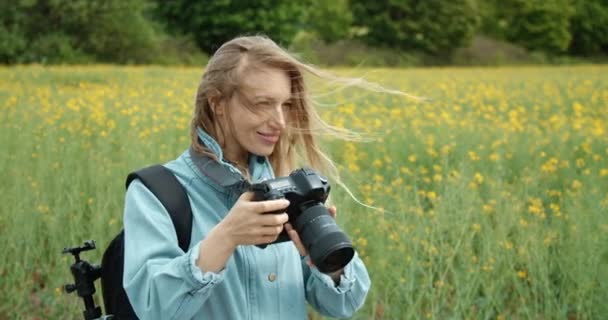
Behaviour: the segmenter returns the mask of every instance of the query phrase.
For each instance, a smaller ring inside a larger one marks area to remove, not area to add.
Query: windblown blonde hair
[[[239,91],[241,75],[252,68],[270,67],[285,70],[291,82],[293,104],[287,115],[287,126],[269,159],[274,171],[275,176],[283,176],[288,174],[300,165],[306,165],[341,183],[337,169],[329,157],[322,152],[315,136],[319,134],[327,134],[341,139],[355,140],[361,137],[356,133],[345,129],[335,127],[323,121],[315,109],[304,80],[304,73],[326,80],[345,84],[364,87],[373,91],[392,92],[378,85],[354,78],[342,78],[319,70],[313,66],[302,62],[270,39],[264,36],[247,36],[236,38],[223,44],[209,60],[196,93],[195,108],[191,126],[192,145],[195,151],[216,158],[212,152],[198,141],[197,126],[201,128],[220,142],[226,128],[218,127],[218,118],[214,115],[209,99],[213,92],[219,92],[221,99],[228,100]]]

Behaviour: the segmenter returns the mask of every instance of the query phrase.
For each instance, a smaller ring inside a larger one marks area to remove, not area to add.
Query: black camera
[[[324,204],[329,195],[330,187],[327,179],[310,168],[302,168],[294,171],[288,176],[268,180],[251,185],[250,191],[254,192],[254,201],[261,201],[285,198],[291,202],[286,210],[289,217],[289,222],[297,232],[312,261],[319,270],[325,273],[337,271],[347,265],[354,256],[354,249],[350,240],[330,215]],[[291,240],[284,229],[277,239],[272,244]],[[267,245],[260,245],[262,249]]]

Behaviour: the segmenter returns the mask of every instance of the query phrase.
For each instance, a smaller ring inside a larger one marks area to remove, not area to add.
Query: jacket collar
[[[197,126],[197,133],[200,140],[218,159],[219,163],[227,167],[229,170],[242,175],[241,171],[229,161],[223,158],[223,151],[220,145],[214,138],[201,128]],[[265,170],[270,171],[270,176],[273,176],[271,167],[267,157],[251,154],[249,154],[248,165],[252,182],[267,178]]]
[[[219,187],[228,191],[233,191],[240,194],[246,190],[250,184],[243,176],[241,171],[223,158],[223,152],[218,142],[200,127],[196,131],[201,142],[217,157],[218,161],[212,159],[196,153],[191,147],[189,151],[191,159],[197,168],[199,173],[206,177],[214,184]],[[272,177],[272,170],[267,157],[250,154],[249,161],[249,169],[252,183]]]
[[[219,160],[223,161],[223,152],[219,144],[214,138],[201,128],[197,126],[197,133],[200,141],[217,156]]]

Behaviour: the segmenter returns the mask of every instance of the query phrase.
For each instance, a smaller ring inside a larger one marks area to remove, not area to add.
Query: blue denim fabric
[[[196,166],[190,153],[186,152],[166,165],[186,188],[191,203],[193,215],[193,225],[189,250],[185,253],[179,248],[175,231],[168,213],[156,197],[138,180],[131,183],[126,194],[124,214],[125,244],[125,263],[123,283],[132,305],[140,319],[265,319],[307,319],[307,302],[322,314],[338,318],[349,317],[362,306],[371,284],[366,268],[357,254],[347,266],[337,286],[329,276],[306,264],[300,256],[292,242],[284,242],[261,249],[255,246],[239,246],[234,253],[223,270],[217,273],[201,271],[196,265],[200,243],[213,227],[225,217],[240,195],[238,189],[224,186],[202,173]],[[273,177],[271,165],[266,158],[251,155],[249,165],[252,183]],[[223,159],[222,150],[215,140],[200,129],[199,137],[218,157],[221,164],[234,173],[240,174],[239,170]]]

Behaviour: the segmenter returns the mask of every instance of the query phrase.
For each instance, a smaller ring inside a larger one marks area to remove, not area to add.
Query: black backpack
[[[192,225],[192,213],[188,197],[184,188],[171,171],[161,165],[154,165],[128,174],[126,181],[126,188],[135,179],[139,179],[160,201],[169,213],[176,231],[179,246],[185,253],[189,248]],[[138,319],[132,308],[122,284],[124,263],[124,229],[113,239],[103,254],[101,269],[101,283],[106,314],[113,314],[115,320],[129,320]]]

